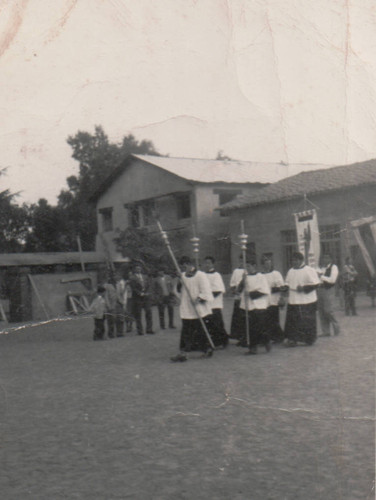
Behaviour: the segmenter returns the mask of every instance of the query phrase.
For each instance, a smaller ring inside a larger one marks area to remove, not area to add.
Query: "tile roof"
[[[232,201],[222,206],[223,213],[228,213],[235,210],[263,204],[268,204],[300,197],[305,195],[309,195],[327,192],[334,190],[344,189],[365,184],[376,184],[376,158],[368,161],[347,165],[311,171],[305,171],[293,176],[288,177],[261,189],[251,196],[247,195],[239,196]]]

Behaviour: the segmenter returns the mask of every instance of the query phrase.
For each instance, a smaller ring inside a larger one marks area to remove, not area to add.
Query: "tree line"
[[[94,133],[79,131],[74,135],[68,137],[67,141],[72,149],[72,156],[78,163],[78,174],[70,176],[66,180],[67,186],[60,191],[56,205],[51,205],[45,198],[40,198],[37,203],[17,205],[17,195],[7,190],[0,192],[0,253],[77,251],[77,236],[80,236],[82,249],[88,251],[94,250],[95,246],[96,224],[95,206],[89,200],[91,196],[120,163],[125,158],[130,154],[146,154],[159,155],[152,142],[145,140],[139,141],[132,135],[124,136],[120,142],[116,143],[111,142],[101,126],[96,126]],[[2,169],[0,175],[5,175],[5,169]]]

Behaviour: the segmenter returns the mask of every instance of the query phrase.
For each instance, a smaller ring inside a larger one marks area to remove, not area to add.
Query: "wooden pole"
[[[241,233],[239,236],[240,244],[242,252],[242,257],[244,272],[244,290],[243,290],[245,305],[245,311],[246,309],[245,317],[246,335],[247,345],[250,346],[249,318],[248,317],[249,294],[248,290],[247,281],[247,275],[248,275],[246,263],[246,258],[247,240],[248,236],[245,232],[244,227],[244,220],[241,220]]]
[[[2,319],[5,323],[9,323],[8,322],[3,306],[1,302],[0,303],[0,318],[2,318]]]
[[[196,305],[184,280],[178,263],[176,259],[170,244],[167,233],[163,229],[159,221],[156,221],[162,237],[165,243],[167,248],[176,270],[181,280],[181,282],[187,293],[189,299],[191,303],[203,329],[209,343],[213,350],[215,350],[215,346],[211,337],[203,320],[199,314]]]
[[[28,273],[28,277],[34,291],[40,304],[41,305],[45,315],[48,320],[50,319],[49,315],[46,309],[38,290],[34,281],[31,275],[29,274]]]
[[[77,243],[80,256],[80,260],[81,266],[82,271],[85,272],[85,265],[84,263],[82,249],[80,236],[78,234],[77,236]]]

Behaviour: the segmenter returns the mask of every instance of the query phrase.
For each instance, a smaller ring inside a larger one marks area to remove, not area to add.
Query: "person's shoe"
[[[108,335],[109,340],[110,339],[114,339],[115,337],[113,334],[112,335]]]
[[[201,355],[201,358],[209,358],[213,356],[213,349],[212,351],[211,349],[207,351]]]
[[[151,330],[150,330],[145,333],[149,334],[155,334],[155,332]]]
[[[265,348],[266,352],[270,353],[269,352],[271,351],[272,345],[271,341],[270,341],[265,344]]]
[[[297,346],[297,342],[293,340],[288,340],[286,346],[287,347],[292,348]]]
[[[123,337],[124,337],[124,334],[120,333],[122,334],[117,334],[117,336],[118,338]]]
[[[169,359],[173,362],[183,362],[187,361],[187,356],[183,354],[180,353],[175,356],[174,356]]]
[[[171,325],[170,324],[169,329],[176,329],[176,326],[175,325]]]
[[[249,350],[244,354],[247,355],[257,355],[257,347],[251,347],[253,348],[249,348]]]
[[[142,335],[141,336],[145,334],[142,332],[138,332],[138,335]]]
[[[330,334],[328,333],[323,333],[319,335],[317,336],[319,337],[330,337]]]

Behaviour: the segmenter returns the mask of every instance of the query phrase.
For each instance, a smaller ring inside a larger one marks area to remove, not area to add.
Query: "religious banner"
[[[363,257],[371,276],[373,277],[376,276],[375,259],[376,261],[376,216],[372,216],[356,220],[351,222],[355,238],[361,250]]]
[[[318,226],[318,222],[316,210],[314,209],[294,214],[297,232],[298,248],[305,258],[305,262],[310,266],[316,268],[319,266],[320,252],[320,238]]]

